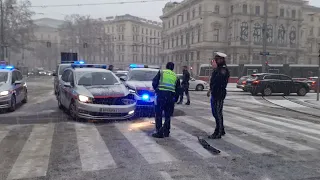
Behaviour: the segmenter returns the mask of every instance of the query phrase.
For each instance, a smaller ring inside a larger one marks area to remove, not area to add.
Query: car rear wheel
[[[200,84],[196,86],[196,91],[203,91],[204,90],[204,86]]]
[[[14,95],[12,95],[11,100],[11,107],[9,108],[9,112],[14,112],[16,109],[16,99]]]
[[[263,94],[264,96],[268,96],[272,95],[272,89],[270,87],[266,87],[263,91]]]
[[[252,91],[251,91],[251,93],[254,97],[255,96],[259,93]]]
[[[297,95],[301,96],[305,96],[307,93],[307,92],[306,88],[302,87],[298,89]]]
[[[27,103],[28,101],[28,94],[26,89],[25,92],[25,96],[23,100],[22,99],[22,103]]]
[[[57,94],[57,98],[59,110],[60,108],[62,111],[63,107],[63,106],[61,102],[61,98],[59,94]]]

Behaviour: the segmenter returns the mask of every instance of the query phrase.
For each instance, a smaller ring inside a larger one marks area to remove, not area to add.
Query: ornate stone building
[[[111,36],[111,40],[113,54],[109,62],[114,65],[118,68],[126,68],[131,63],[138,63],[153,64],[158,65],[160,58],[159,54],[162,50],[160,42],[161,42],[161,37],[162,23],[141,18],[133,16],[126,14],[126,15],[107,18],[105,29],[107,34]]]
[[[180,3],[167,3],[163,10],[163,14],[160,18],[163,20],[162,43],[163,48],[162,57],[163,64],[168,61],[175,61],[178,65],[178,71],[180,71],[179,67],[186,65],[189,59],[195,73],[199,71],[200,64],[207,64],[215,51],[221,51],[228,54],[228,64],[262,64],[262,58],[261,54],[263,42],[264,4],[264,0],[185,0]],[[317,63],[318,45],[320,38],[320,8],[309,6],[304,0],[268,0],[267,42],[268,62],[271,64],[289,64],[293,63],[304,64],[313,64]]]

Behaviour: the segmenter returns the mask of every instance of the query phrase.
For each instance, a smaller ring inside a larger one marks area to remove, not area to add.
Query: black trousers
[[[175,97],[175,93],[168,91],[161,91],[157,93],[157,96],[155,108],[155,113],[156,111],[155,117],[156,129],[157,133],[162,134],[168,134],[170,133],[171,123],[171,116],[172,116],[174,111]],[[165,121],[163,125],[162,123],[162,117],[164,111]]]
[[[215,117],[216,124],[215,133],[223,133],[224,131],[223,108],[224,100],[217,100],[213,98],[215,97],[211,97],[211,108],[214,119]]]
[[[189,87],[183,87],[181,88],[180,97],[180,102],[183,102],[183,99],[184,93],[187,97],[187,101],[190,102],[189,89]]]

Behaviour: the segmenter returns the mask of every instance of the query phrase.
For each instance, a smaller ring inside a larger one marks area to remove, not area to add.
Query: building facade
[[[112,17],[108,17],[105,26],[105,30],[108,37],[108,43],[112,45],[110,48],[112,53],[108,56],[110,60],[110,64],[112,64],[117,68],[126,68],[129,64],[134,63],[139,63],[152,64],[159,65],[160,59],[160,55],[159,55],[162,50],[161,41],[161,37],[162,23],[154,21],[144,19],[126,14],[127,15]]]
[[[228,64],[261,64],[263,58],[261,54],[263,47],[264,0],[247,0],[243,1],[235,0],[185,0],[180,3],[167,3],[163,10],[163,14],[160,18],[163,20],[162,45],[164,50],[161,55],[163,63],[170,61],[176,62],[178,72],[183,65],[189,65],[193,68],[193,73],[198,73],[201,64],[208,64],[209,59],[213,57],[214,52],[219,51],[225,52],[228,56]],[[320,38],[320,8],[309,6],[304,0],[268,0],[268,16],[266,32],[268,58],[268,63],[273,64],[316,64],[318,59],[318,38]]]

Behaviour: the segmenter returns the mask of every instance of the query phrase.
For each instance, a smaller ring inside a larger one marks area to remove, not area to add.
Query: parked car
[[[260,73],[258,74],[254,74],[249,77],[246,82],[248,90],[250,91],[252,95],[256,95],[260,93],[265,96],[269,96],[273,94],[274,93],[283,93],[286,95],[290,95],[290,93],[296,93],[300,96],[304,96],[308,93],[310,89],[307,83],[306,82],[294,81],[291,77],[281,74]]]
[[[246,80],[250,77],[248,76],[242,76],[237,82],[237,83],[236,87],[243,90],[243,91],[247,92],[248,91],[246,87]]]
[[[191,77],[189,83],[189,88],[190,90],[203,91],[205,89],[209,89],[209,84],[206,82],[202,80],[196,80],[195,78]],[[182,79],[183,75],[181,74],[177,74],[177,76],[181,81],[182,83]]]

